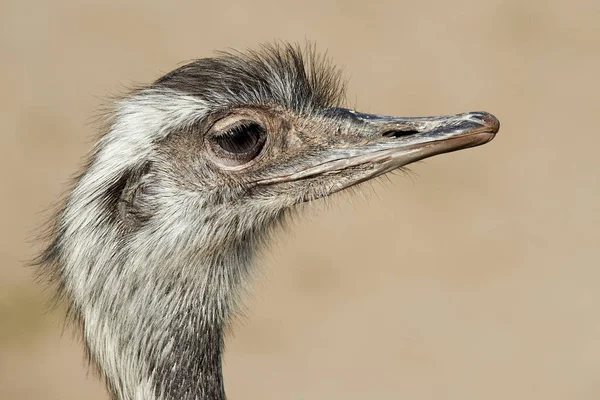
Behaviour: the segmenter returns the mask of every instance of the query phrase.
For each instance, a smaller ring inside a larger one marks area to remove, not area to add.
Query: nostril
[[[413,135],[419,133],[417,130],[388,130],[390,131],[386,131],[381,135],[384,137],[393,138],[399,138],[401,137]]]

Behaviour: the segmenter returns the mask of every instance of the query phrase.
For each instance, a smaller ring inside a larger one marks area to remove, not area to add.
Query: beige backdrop
[[[31,270],[23,265],[40,247],[28,241],[88,149],[93,129],[88,123],[105,96],[116,94],[132,83],[150,81],[186,61],[228,47],[244,49],[275,38],[302,42],[314,39],[350,76],[349,101],[362,111],[407,115],[431,115],[483,109],[496,114],[503,124],[497,139],[483,147],[445,155],[414,165],[409,176],[398,174],[365,188],[366,196],[339,195],[301,220],[266,253],[246,319],[237,323],[235,335],[228,340],[224,374],[230,399],[600,399],[600,180],[599,143],[600,4],[597,0],[565,1],[324,1],[180,2],[146,1],[136,5],[72,0],[27,2],[2,0],[0,7],[0,183],[0,399],[107,399],[102,387],[84,366],[81,347],[69,334],[61,336],[58,312],[46,313],[46,294],[31,281]]]

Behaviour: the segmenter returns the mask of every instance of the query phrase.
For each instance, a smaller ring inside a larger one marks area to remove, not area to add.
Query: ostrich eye
[[[238,155],[244,155],[261,149],[258,147],[262,145],[261,141],[263,137],[263,129],[257,124],[251,123],[249,124],[241,124],[237,125],[220,135],[215,137],[214,140],[221,148],[227,152]]]
[[[208,139],[209,148],[217,158],[219,163],[229,167],[240,166],[249,162],[259,155],[266,141],[266,131],[262,126],[253,121],[242,120],[223,130],[210,135]]]

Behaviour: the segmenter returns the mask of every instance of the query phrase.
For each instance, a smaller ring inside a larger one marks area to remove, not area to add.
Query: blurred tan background
[[[0,4],[0,185],[0,399],[107,399],[103,388],[84,366],[81,346],[69,334],[61,335],[60,313],[46,311],[47,294],[32,282],[32,270],[23,265],[40,247],[28,242],[90,147],[93,129],[88,122],[105,98],[134,83],[151,81],[184,61],[211,55],[212,51],[229,47],[243,49],[275,39],[303,42],[313,40],[344,68],[350,80],[348,101],[362,111],[406,115],[432,115],[483,109],[496,114],[503,124],[497,139],[482,147],[442,156],[414,165],[410,176],[398,174],[365,189],[366,196],[340,195],[299,221],[267,251],[246,318],[238,323],[225,355],[225,381],[229,399],[600,399],[600,163],[597,156],[600,149],[600,4],[597,0],[563,1],[326,1],[180,2],[148,1],[136,4],[66,0],[32,3],[4,0]]]

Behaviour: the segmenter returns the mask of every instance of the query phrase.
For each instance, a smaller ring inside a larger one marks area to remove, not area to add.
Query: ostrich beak
[[[365,145],[346,150],[346,157],[342,160],[331,161],[304,171],[320,175],[359,165],[370,165],[370,171],[357,179],[343,184],[338,190],[363,182],[413,162],[437,155],[481,145],[491,141],[499,130],[500,124],[496,117],[486,112],[472,112],[446,116],[416,117],[396,117],[361,113],[345,109],[337,108],[330,111],[342,117],[342,120],[350,121],[350,131],[358,132],[358,136],[369,141]]]
[[[447,116],[419,117],[398,117],[359,113],[352,110],[337,107],[325,110],[325,118],[331,121],[327,126],[336,125],[339,134],[332,137],[330,142],[324,146],[322,152],[300,170],[260,180],[261,184],[272,184],[295,181],[325,176],[337,177],[334,186],[325,190],[329,193],[317,194],[318,197],[336,192],[376,177],[413,162],[437,155],[484,144],[493,139],[500,126],[498,119],[488,112],[472,112]]]

